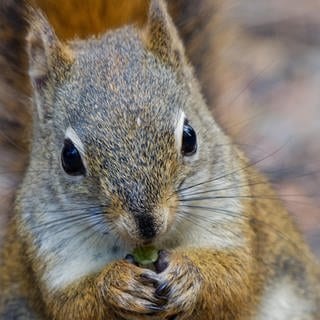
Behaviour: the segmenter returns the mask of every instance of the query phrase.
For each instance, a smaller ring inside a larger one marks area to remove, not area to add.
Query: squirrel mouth
[[[154,245],[155,241],[149,240],[146,240],[142,241],[142,246],[144,247],[148,247]]]

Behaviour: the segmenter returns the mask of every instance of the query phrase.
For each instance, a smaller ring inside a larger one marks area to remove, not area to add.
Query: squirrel
[[[42,11],[29,7],[28,15],[29,27],[27,38],[28,73],[32,87],[32,112],[33,124],[29,163],[15,201],[15,213],[8,225],[0,260],[0,319],[54,319],[59,320],[146,319],[283,320],[287,319],[316,320],[320,312],[320,271],[319,266],[286,210],[267,181],[253,166],[213,118],[208,108],[178,32],[163,0],[151,0],[145,26],[126,26],[86,40],[60,41]],[[159,250],[154,269],[141,267],[130,254],[136,247],[152,245]]]

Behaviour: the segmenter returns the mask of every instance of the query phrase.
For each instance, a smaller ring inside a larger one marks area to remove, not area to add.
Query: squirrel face
[[[155,58],[140,49],[135,43],[139,40],[129,30],[111,35],[111,39],[103,39],[94,50],[100,56],[99,61],[93,60],[89,52],[80,53],[75,59],[68,82],[63,84],[55,96],[66,117],[61,120],[66,132],[64,139],[68,139],[82,151],[83,164],[85,171],[81,180],[74,182],[85,185],[89,195],[91,187],[95,186],[97,196],[104,207],[105,214],[109,224],[116,226],[117,232],[126,238],[136,241],[149,241],[166,232],[175,214],[176,199],[174,191],[182,180],[183,159],[180,140],[182,139],[184,117],[180,106],[186,103],[179,96],[179,90],[171,71],[156,66]],[[136,50],[129,55],[127,50],[136,45]],[[81,78],[86,80],[81,88],[78,84]],[[156,67],[150,68],[143,67],[154,63]],[[122,41],[129,44],[127,49],[121,44]],[[60,121],[61,110],[56,121]],[[112,47],[109,42],[116,41]],[[90,74],[96,75],[93,79]]]
[[[37,108],[35,115],[38,123],[35,127],[35,142],[32,153],[38,153],[38,165],[48,167],[59,199],[63,198],[63,202],[78,203],[84,200],[96,208],[92,214],[99,216],[100,232],[111,228],[121,238],[133,244],[154,242],[167,234],[178,221],[179,187],[196,180],[197,171],[209,171],[212,160],[209,156],[215,147],[213,143],[206,142],[205,135],[222,135],[203,103],[197,83],[185,58],[182,45],[162,2],[154,1],[151,7],[147,26],[142,32],[132,27],[128,27],[109,33],[97,39],[71,42],[67,45],[61,44],[45,19],[39,12],[29,36],[30,75],[34,89],[34,97]]]
[[[82,184],[89,196],[94,188],[98,201],[102,204],[107,223],[115,226],[117,232],[124,238],[137,242],[145,242],[152,241],[167,232],[174,220],[178,198],[175,192],[198,157],[198,145],[196,128],[192,128],[192,123],[186,123],[185,106],[190,102],[190,98],[184,94],[186,84],[179,84],[177,76],[168,66],[161,65],[154,56],[143,48],[141,40],[129,28],[109,35],[79,52],[74,51],[74,60],[66,80],[55,88],[54,99],[56,103],[56,111],[53,116],[55,122],[64,129],[57,136],[57,145],[75,148],[82,159],[71,159],[75,165],[82,160],[83,170],[78,170],[80,178],[74,177],[75,186]],[[60,167],[62,180],[71,178]],[[92,48],[96,55],[92,57]]]

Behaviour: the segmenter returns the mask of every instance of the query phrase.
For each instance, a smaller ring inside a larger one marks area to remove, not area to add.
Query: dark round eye
[[[183,134],[181,151],[184,156],[191,156],[196,153],[197,149],[197,140],[196,133],[189,123],[188,120],[185,120],[183,128]]]
[[[64,141],[64,145],[61,154],[61,158],[62,166],[65,172],[70,175],[74,176],[83,175],[85,174],[85,168],[84,166],[79,152],[70,139],[65,139]]]

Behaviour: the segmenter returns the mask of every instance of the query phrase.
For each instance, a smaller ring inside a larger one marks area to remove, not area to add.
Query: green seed
[[[157,261],[158,257],[158,250],[153,246],[147,246],[143,247],[138,247],[133,250],[133,254],[135,261],[141,265],[146,265],[151,264]]]

